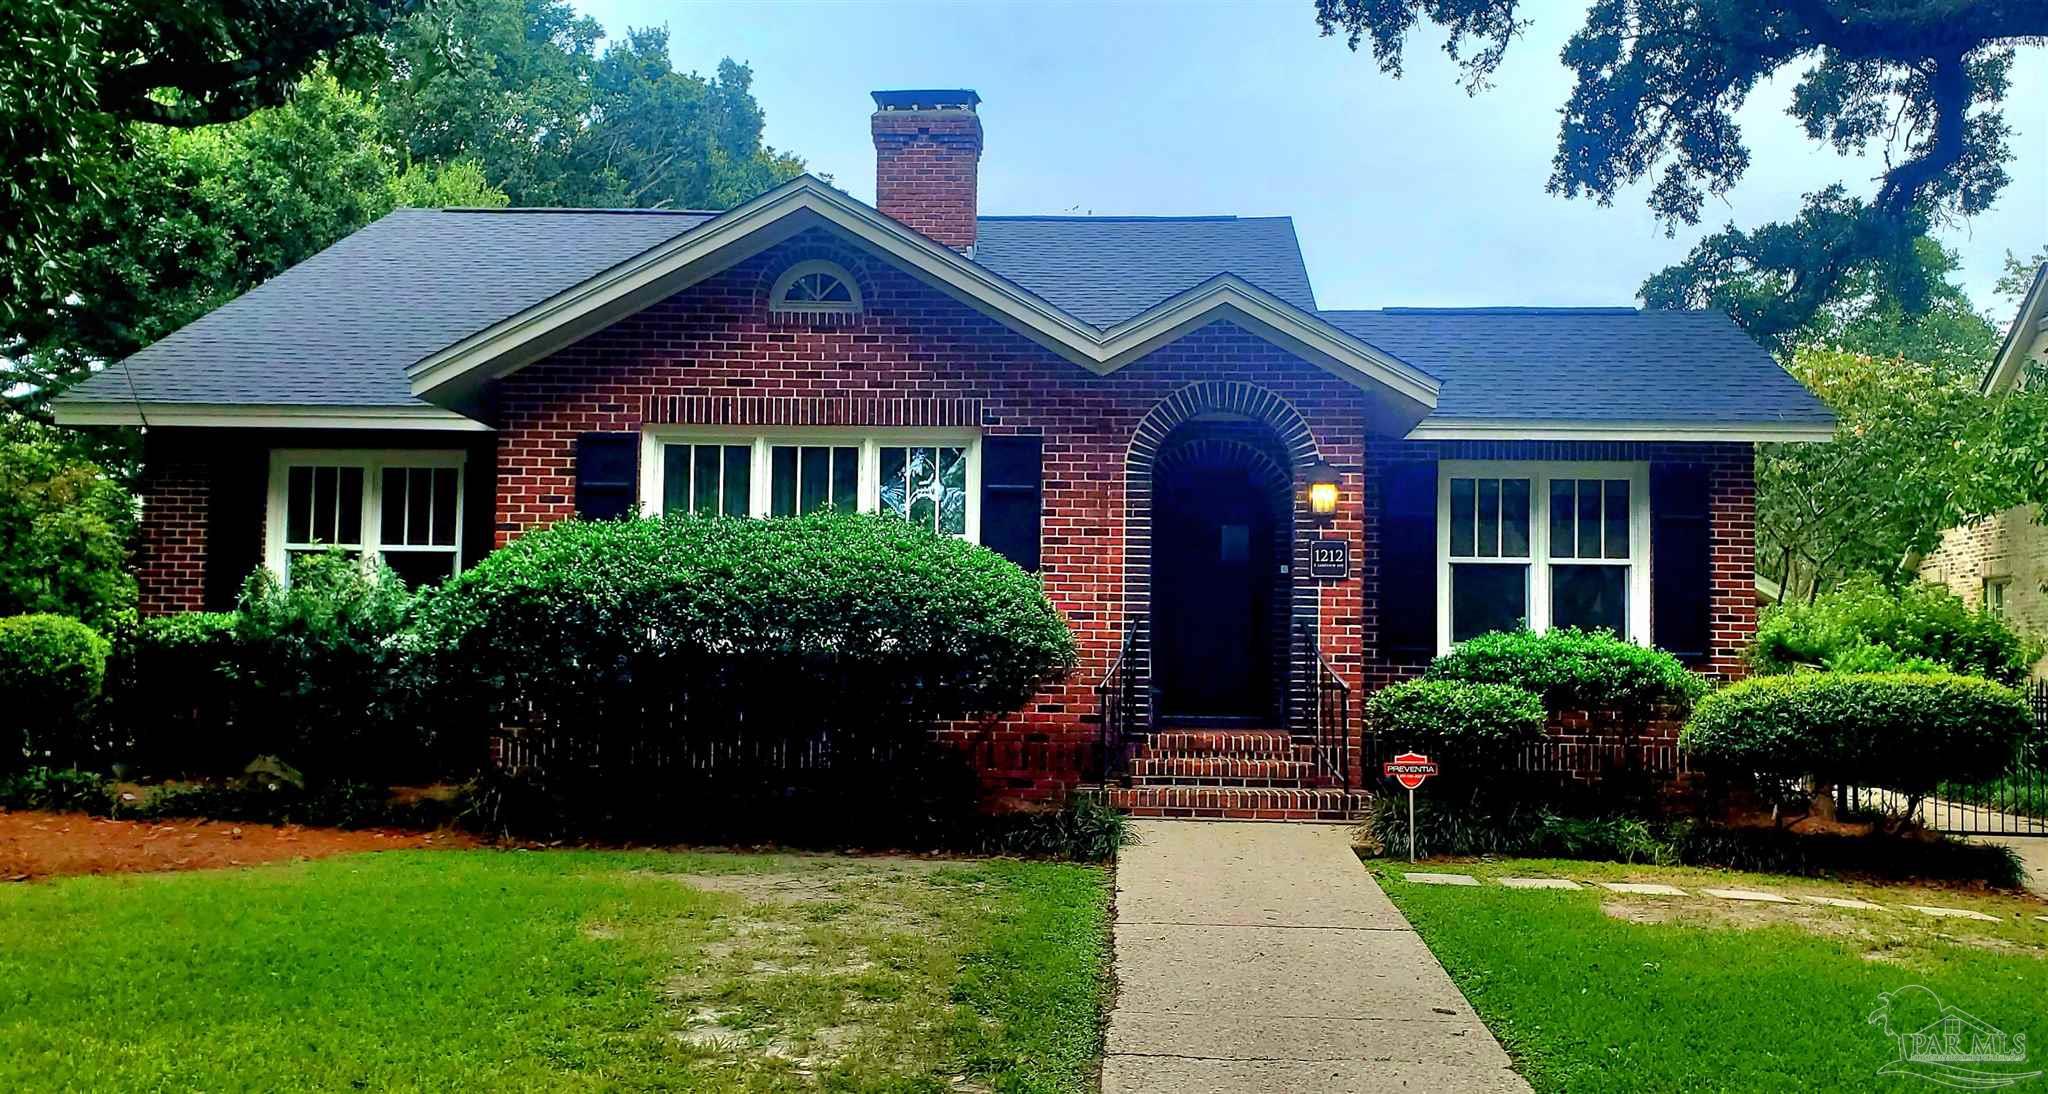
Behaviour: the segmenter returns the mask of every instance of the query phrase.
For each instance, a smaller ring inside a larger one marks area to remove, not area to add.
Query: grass
[[[1099,1054],[1107,923],[1106,875],[1096,867],[1002,861],[960,863],[704,853],[439,851],[369,855],[240,870],[72,879],[0,889],[0,1089],[162,1089],[941,1090],[1068,1091],[1088,1088]]]
[[[1374,865],[1384,886],[1539,1091],[1736,1090],[1939,1090],[1922,1078],[1878,1075],[1898,1050],[1868,1018],[1885,992],[1916,984],[2010,1034],[2025,1034],[2033,1057],[2022,1071],[2048,1067],[2048,924],[2036,920],[2048,907],[2032,898],[1905,886],[1856,885],[1714,870],[1646,867],[1553,860],[1505,860],[1422,867],[1470,872],[1484,880],[1503,875],[1668,882],[1693,891],[1702,886],[1860,897],[1880,903],[1972,908],[2001,917],[1998,923],[1933,918],[1904,910],[1862,911],[1693,899],[1623,897],[1603,890],[1539,891],[1416,885],[1401,879],[1406,865]]]
[[[2048,819],[2048,771],[2020,766],[1999,779],[1971,785],[1944,784],[1936,796],[1949,801],[1980,805],[2003,813]]]

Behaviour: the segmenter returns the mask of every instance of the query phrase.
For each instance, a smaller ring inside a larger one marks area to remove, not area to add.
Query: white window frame
[[[1539,633],[1550,629],[1551,589],[1550,567],[1554,565],[1629,565],[1627,634],[1621,637],[1640,645],[1650,644],[1649,534],[1650,530],[1649,463],[1642,461],[1596,461],[1446,460],[1439,463],[1437,511],[1437,644],[1440,654],[1452,650],[1451,567],[1456,564],[1526,564],[1528,571],[1528,627]],[[1630,484],[1630,553],[1628,559],[1554,559],[1550,557],[1550,482],[1554,479],[1627,480]],[[1529,552],[1528,559],[1451,557],[1450,482],[1464,478],[1525,479],[1531,482]]]
[[[393,552],[453,554],[452,573],[463,569],[464,514],[466,502],[466,451],[458,449],[386,450],[339,449],[272,449],[270,454],[265,529],[265,565],[283,580],[290,580],[285,526],[288,512],[289,469],[296,466],[362,467],[363,471],[361,550],[365,559],[380,559],[384,548],[381,539],[382,526],[383,472],[387,467],[416,468],[454,468],[457,475],[454,547],[401,545],[393,548]]]
[[[858,280],[842,266],[828,260],[814,259],[797,262],[785,270],[772,285],[769,297],[769,308],[772,314],[799,317],[848,317],[863,314],[863,294]],[[850,302],[810,301],[794,301],[787,299],[787,294],[797,280],[815,274],[824,274],[837,280],[846,286]]]
[[[979,544],[981,525],[981,434],[976,430],[885,427],[853,430],[824,428],[764,431],[745,427],[654,426],[643,429],[640,465],[639,510],[645,516],[662,516],[665,503],[663,446],[671,444],[750,445],[749,517],[769,517],[772,504],[772,449],[783,444],[811,447],[857,447],[857,511],[870,513],[880,511],[880,449],[884,447],[963,447],[967,451],[965,540]]]
[[[1984,611],[1995,616],[2002,618],[2007,614],[2013,582],[2011,575],[1992,575],[1982,578],[1982,591],[1981,606]]]

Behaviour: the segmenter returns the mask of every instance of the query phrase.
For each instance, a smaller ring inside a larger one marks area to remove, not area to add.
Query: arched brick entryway
[[[1305,694],[1319,621],[1317,589],[1308,575],[1307,544],[1299,532],[1310,520],[1300,485],[1320,455],[1309,427],[1296,409],[1276,394],[1248,382],[1220,381],[1194,384],[1170,394],[1149,410],[1134,431],[1126,459],[1125,480],[1126,561],[1123,585],[1126,616],[1132,626],[1140,725],[1153,725],[1154,511],[1156,475],[1177,461],[1235,459],[1250,474],[1262,480],[1287,519],[1275,523],[1288,531],[1283,556],[1288,564],[1284,615],[1275,623],[1276,674],[1281,682],[1280,715],[1286,725],[1305,730]],[[1235,428],[1203,431],[1207,424],[1235,423]]]

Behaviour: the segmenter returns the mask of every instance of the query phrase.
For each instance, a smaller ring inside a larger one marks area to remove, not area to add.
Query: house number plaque
[[[1310,542],[1310,576],[1315,579],[1345,579],[1349,577],[1349,541],[1345,539],[1317,539]]]

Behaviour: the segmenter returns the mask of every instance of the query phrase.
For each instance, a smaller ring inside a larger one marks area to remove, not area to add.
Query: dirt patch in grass
[[[477,845],[473,839],[458,833],[425,833],[378,829],[348,830],[189,820],[146,822],[111,820],[78,813],[0,810],[0,881],[26,881],[66,875],[185,870],[240,866],[273,861],[308,859],[355,852]]]

